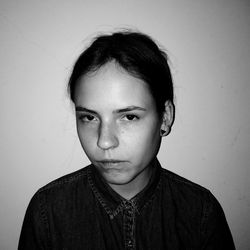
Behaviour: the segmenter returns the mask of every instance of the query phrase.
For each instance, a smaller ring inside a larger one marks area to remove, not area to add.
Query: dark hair
[[[164,105],[167,100],[171,101],[173,104],[173,84],[170,69],[168,63],[168,58],[165,52],[159,49],[155,42],[147,35],[137,32],[125,31],[123,32],[116,32],[110,35],[104,35],[98,36],[88,48],[80,55],[75,64],[68,84],[68,90],[72,101],[74,102],[74,94],[76,85],[79,78],[87,74],[87,73],[95,71],[108,62],[113,60],[125,69],[129,73],[136,77],[141,79],[147,83],[154,99],[156,104],[157,110],[160,114],[164,111]]]

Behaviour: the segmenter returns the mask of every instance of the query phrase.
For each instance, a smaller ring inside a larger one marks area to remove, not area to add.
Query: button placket
[[[135,248],[135,234],[134,236],[135,230],[135,209],[133,203],[129,202],[125,202],[124,205],[124,229],[125,245],[125,249],[130,250],[136,249]]]

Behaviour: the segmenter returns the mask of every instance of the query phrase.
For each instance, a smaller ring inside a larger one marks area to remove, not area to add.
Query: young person
[[[19,249],[91,249],[102,250],[137,249],[141,250],[180,249],[234,249],[234,243],[222,209],[218,202],[208,190],[181,177],[161,167],[157,159],[157,154],[163,137],[169,134],[174,120],[173,83],[166,55],[149,36],[137,32],[127,31],[100,36],[81,54],[75,64],[68,85],[70,96],[75,106],[77,130],[82,147],[91,162],[89,166],[54,181],[39,190],[31,200],[26,213],[19,241]]]

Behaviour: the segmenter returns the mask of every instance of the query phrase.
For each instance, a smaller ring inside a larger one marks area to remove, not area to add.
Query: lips
[[[114,159],[103,159],[105,160],[101,160],[97,162],[108,163],[114,163],[121,162],[125,162],[125,161]]]
[[[102,160],[96,162],[106,168],[119,168],[117,167],[121,166],[121,164],[125,163],[128,161],[124,161],[115,159],[106,159]]]

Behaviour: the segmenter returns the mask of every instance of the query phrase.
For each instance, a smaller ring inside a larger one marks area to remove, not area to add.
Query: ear
[[[171,129],[171,127],[174,121],[175,111],[174,104],[170,101],[169,100],[165,102],[165,109],[163,113],[162,119],[161,130],[161,136],[166,136],[170,133]]]

